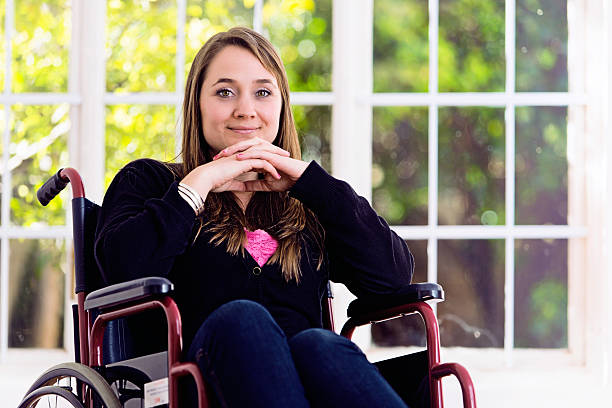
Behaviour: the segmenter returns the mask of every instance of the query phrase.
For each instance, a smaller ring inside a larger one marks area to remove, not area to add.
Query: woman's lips
[[[243,134],[249,134],[254,132],[260,128],[254,127],[228,127],[228,129],[236,133]]]

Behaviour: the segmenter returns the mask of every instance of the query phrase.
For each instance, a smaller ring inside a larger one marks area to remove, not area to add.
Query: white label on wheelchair
[[[168,404],[168,378],[164,378],[144,384],[144,408],[150,408],[165,404]]]

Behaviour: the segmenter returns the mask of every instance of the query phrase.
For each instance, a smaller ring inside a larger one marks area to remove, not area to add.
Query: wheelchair
[[[105,287],[94,258],[94,235],[100,207],[85,198],[82,180],[77,170],[65,167],[52,176],[36,193],[40,203],[45,206],[70,183],[73,195],[72,202],[76,304],[72,306],[74,325],[75,361],[59,364],[44,372],[32,385],[21,402],[19,408],[50,406],[55,402],[58,406],[123,408],[130,407],[168,407],[191,406],[195,401],[184,402],[184,394],[195,394],[199,408],[214,406],[214,400],[195,363],[182,361],[181,317],[177,306],[172,298],[173,284],[163,277],[148,277]],[[456,377],[460,385],[464,407],[476,407],[475,390],[468,371],[458,363],[441,363],[438,322],[432,308],[428,303],[443,301],[444,293],[440,285],[432,283],[409,284],[393,296],[358,298],[349,305],[347,313],[349,317],[340,334],[350,339],[356,327],[417,313],[422,317],[425,325],[427,350],[375,363],[381,373],[410,407],[443,407],[442,378],[452,375]],[[125,323],[128,317],[145,314],[153,310],[165,316],[167,339],[166,348],[162,351],[140,356],[131,355],[127,348],[128,329]],[[328,283],[327,297],[322,302],[324,328],[334,331],[334,324],[331,303],[332,294]]]

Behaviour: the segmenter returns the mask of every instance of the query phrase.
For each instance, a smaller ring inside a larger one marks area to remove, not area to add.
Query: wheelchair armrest
[[[444,300],[444,292],[441,286],[435,283],[414,283],[401,288],[393,294],[385,295],[368,296],[359,298],[350,303],[347,310],[347,317],[353,317],[408,304],[426,301],[440,301]]]
[[[146,277],[112,285],[92,292],[86,297],[84,304],[85,310],[95,309],[97,308],[102,309],[114,306],[170,293],[173,289],[173,284],[167,279],[160,277]]]

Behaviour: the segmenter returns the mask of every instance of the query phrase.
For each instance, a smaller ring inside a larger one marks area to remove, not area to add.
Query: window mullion
[[[175,154],[179,155],[182,148],[182,97],[185,84],[184,76],[185,64],[185,49],[186,45],[185,38],[186,16],[186,0],[177,0],[177,46],[176,63],[175,86],[176,101],[175,108],[175,122],[180,124],[176,127],[175,138]]]
[[[261,33],[263,32],[263,4],[264,0],[256,0],[253,7],[253,29],[258,32]]]
[[[70,158],[81,174],[87,190],[88,196],[92,201],[101,202],[103,194],[105,163],[105,117],[104,92],[106,87],[105,80],[105,36],[106,2],[100,1],[81,1],[81,25],[87,29],[81,30],[81,47],[79,55],[79,69],[78,88],[81,93],[81,99],[80,116],[77,129],[78,139],[75,157]]]
[[[366,0],[357,2],[349,0],[333,0],[332,27],[333,59],[332,84],[333,94],[331,148],[332,156],[332,171],[335,176],[346,181],[361,195],[370,200],[372,185],[371,181],[372,147],[372,106],[362,101],[372,92],[373,50],[373,0]],[[334,285],[334,318],[340,328],[347,319],[346,312],[348,304],[354,297],[343,287]],[[364,350],[369,348],[371,341],[370,330],[358,330],[353,338]]]
[[[8,238],[4,235],[0,235],[1,242],[0,245],[0,363],[4,361],[8,345],[8,330],[9,326],[8,321],[8,309],[9,303],[8,299],[9,271],[9,243]],[[9,157],[10,135],[11,104],[4,105],[4,115],[5,123],[3,135],[2,173],[2,190],[1,215],[0,219],[3,226],[9,225],[10,217],[11,176],[8,164]],[[6,56],[5,63],[6,67],[4,92],[7,96],[11,91],[12,74],[11,70],[12,48],[12,37],[14,30],[14,0],[6,0],[5,29],[5,44]]]
[[[505,135],[506,139],[505,152],[505,217],[508,230],[512,229],[515,224],[515,106],[512,98],[515,93],[515,63],[516,55],[515,50],[516,0],[507,0],[505,4],[505,35],[506,77],[505,92],[510,102],[506,103],[505,120]],[[514,260],[515,244],[514,239],[510,233],[505,237],[505,266],[504,303],[505,307],[504,314],[504,340],[505,362],[507,366],[512,366],[512,353],[514,345],[514,286],[515,264]]]
[[[429,105],[428,122],[428,224],[431,229],[436,230],[438,223],[438,106],[437,102],[438,88],[438,47],[439,25],[439,0],[431,0],[429,3],[429,81],[428,92],[432,100]],[[438,247],[436,233],[434,236],[428,239],[428,273],[427,280],[431,282],[438,282],[438,269],[437,265],[438,255]]]

